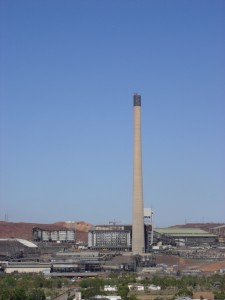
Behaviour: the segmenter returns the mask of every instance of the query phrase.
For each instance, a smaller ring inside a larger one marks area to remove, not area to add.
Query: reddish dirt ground
[[[159,264],[165,264],[169,266],[176,265],[177,265],[179,270],[195,270],[197,269],[203,272],[210,273],[216,272],[220,270],[225,268],[225,260],[221,261],[214,262],[210,262],[203,260],[197,260],[193,259],[183,258],[176,256],[164,255],[166,256],[158,256],[156,259],[156,263]]]
[[[32,229],[35,227],[39,227],[45,229],[54,230],[66,228],[76,229],[77,239],[83,241],[81,242],[86,242],[87,240],[87,234],[89,229],[92,225],[86,223],[82,221],[73,223],[59,222],[52,224],[45,224],[29,223],[25,223],[21,222],[21,223],[6,222],[0,221],[0,238],[19,238],[26,239],[31,241],[32,239]]]

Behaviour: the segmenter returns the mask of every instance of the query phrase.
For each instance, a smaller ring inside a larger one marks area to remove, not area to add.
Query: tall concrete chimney
[[[141,96],[135,93],[133,98],[134,102],[134,154],[133,177],[133,211],[132,234],[132,250],[133,254],[140,254],[145,252],[144,231],[144,217],[143,194],[142,171],[142,159],[141,136]]]

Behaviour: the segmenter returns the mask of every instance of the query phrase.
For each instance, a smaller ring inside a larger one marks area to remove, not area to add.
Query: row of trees
[[[178,289],[186,287],[190,287],[193,289],[206,290],[210,291],[214,290],[215,286],[219,287],[221,290],[225,290],[225,275],[215,274],[214,274],[210,276],[194,276],[188,275],[179,277],[165,276],[154,276],[151,278],[146,278],[140,282],[144,284],[153,284],[161,286],[162,289],[166,289],[170,287],[174,287]]]
[[[70,288],[71,283],[69,280],[62,278],[48,278],[48,279],[41,275],[19,275],[15,276],[11,275],[4,275],[0,277],[0,300],[45,300],[47,295],[56,296],[57,291],[64,287]],[[214,299],[225,299],[225,275],[215,274],[211,276],[182,276],[178,277],[164,276],[157,276],[157,275],[139,280],[138,283],[147,286],[151,284],[157,285],[161,287],[162,292],[167,290],[173,288],[175,292],[174,298],[178,296],[187,296],[192,297],[194,291],[210,291],[214,292]],[[81,280],[79,284],[83,299],[90,299],[98,295],[110,294],[108,292],[104,292],[104,285],[110,285],[117,286],[117,295],[120,295],[123,300],[137,300],[136,296],[132,293],[129,292],[128,284],[137,283],[136,273],[126,272],[125,273],[115,274],[111,274],[109,278],[105,279],[99,278],[89,278]]]
[[[0,277],[0,300],[42,300],[46,299],[46,295],[56,295],[55,291],[59,290],[63,286],[68,284],[68,280],[61,278],[51,278],[47,279],[42,275],[5,275]]]
[[[160,286],[162,291],[172,288],[175,290],[175,296],[187,296],[192,297],[194,291],[210,291],[214,292],[215,299],[225,299],[223,296],[225,292],[225,275],[215,274],[211,276],[185,276],[179,277],[163,276],[158,276],[156,275],[150,278],[145,278],[137,282],[146,286],[152,284]],[[103,295],[105,294],[103,290],[104,285],[116,285],[118,290],[117,294],[121,296],[123,300],[124,298],[129,300],[135,298],[135,296],[129,294],[128,283],[136,283],[136,275],[133,273],[124,273],[119,275],[112,274],[110,279],[102,279],[98,278],[94,279],[85,279],[80,282],[80,286],[82,294],[86,300],[100,294]]]

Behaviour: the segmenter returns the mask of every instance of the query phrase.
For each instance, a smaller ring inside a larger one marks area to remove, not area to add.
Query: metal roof
[[[28,247],[33,248],[38,248],[36,247],[38,246],[33,243],[27,240],[21,239],[16,239],[17,241]]]
[[[21,263],[11,262],[7,264],[7,268],[51,268],[52,265],[49,263]]]
[[[222,225],[214,227],[211,228],[211,230],[223,228],[225,228],[225,224]]]
[[[33,226],[33,231],[37,230],[46,231],[75,231],[74,229],[68,228],[61,226],[53,224],[40,224],[38,225],[34,227]]]
[[[217,236],[213,234],[198,228],[184,228],[176,227],[173,227],[169,228],[154,228],[154,231],[160,234],[164,234],[174,236],[181,236],[198,237],[213,237]]]
[[[37,248],[37,245],[27,240],[16,238],[2,238],[1,237],[0,242],[2,241],[3,242],[14,242],[16,241],[28,247],[33,248]]]

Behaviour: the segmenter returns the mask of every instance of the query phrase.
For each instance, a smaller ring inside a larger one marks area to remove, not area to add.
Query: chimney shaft
[[[134,154],[133,177],[133,211],[132,234],[132,252],[135,254],[140,254],[145,252],[144,233],[144,217],[143,194],[142,171],[142,159],[141,136],[141,96],[137,94],[134,94],[134,142]]]

